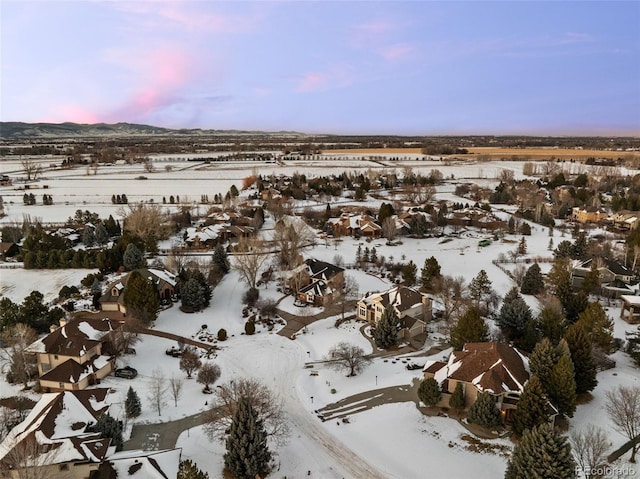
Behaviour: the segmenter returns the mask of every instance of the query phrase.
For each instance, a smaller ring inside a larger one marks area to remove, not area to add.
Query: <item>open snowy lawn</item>
[[[97,270],[90,269],[35,270],[12,269],[0,269],[0,296],[6,296],[14,302],[19,303],[34,290],[40,291],[44,296],[44,301],[48,302],[58,297],[58,293],[64,285],[81,287],[79,282],[88,274],[97,272]]]

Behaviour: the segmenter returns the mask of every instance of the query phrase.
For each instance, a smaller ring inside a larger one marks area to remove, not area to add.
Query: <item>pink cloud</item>
[[[398,44],[391,45],[381,48],[378,53],[387,61],[392,62],[404,61],[411,57],[415,49],[409,44],[400,43]]]
[[[101,122],[99,118],[96,114],[81,106],[74,104],[67,104],[56,107],[56,111],[48,118],[41,120],[44,122],[60,122],[58,121],[90,124]]]
[[[328,81],[326,74],[315,72],[306,72],[301,75],[301,78],[297,88],[296,89],[297,92],[306,92],[317,91],[325,89]]]
[[[345,87],[351,85],[353,82],[352,68],[347,65],[334,65],[326,71],[306,72],[298,76],[295,91],[300,93],[321,91]]]

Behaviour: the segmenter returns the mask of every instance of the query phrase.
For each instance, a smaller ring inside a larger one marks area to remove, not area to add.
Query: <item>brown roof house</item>
[[[429,296],[407,286],[398,286],[381,293],[367,293],[357,304],[356,316],[358,320],[366,321],[375,325],[382,317],[383,313],[387,306],[392,306],[400,320],[401,328],[398,335],[401,340],[413,337],[424,332],[426,327],[426,323],[432,319],[432,301]]]
[[[107,290],[100,299],[101,310],[106,311],[117,311],[122,313],[126,317],[126,307],[124,303],[124,292],[126,285],[131,273],[128,273],[108,286]],[[169,300],[176,294],[177,277],[171,273],[165,270],[149,269],[144,268],[136,270],[144,277],[145,277],[156,286],[161,299]]]
[[[106,401],[109,389],[99,388],[83,391],[68,391],[44,394],[23,422],[13,428],[0,445],[0,477],[19,479],[23,477],[44,477],[50,479],[83,479],[95,476],[102,462],[108,454],[115,451],[109,438],[103,438],[101,433],[88,430],[108,408]],[[27,470],[38,473],[33,475],[25,476]]]
[[[313,259],[307,259],[301,269],[300,276],[298,283],[297,297],[300,301],[317,306],[323,306],[333,300],[336,290],[343,287],[344,281],[344,269],[330,263]]]
[[[102,319],[88,318],[68,321],[62,320],[59,327],[43,338],[36,341],[29,346],[27,351],[36,355],[40,386],[45,391],[82,390],[91,385],[99,383],[101,379],[110,374],[114,368],[114,361],[111,355],[104,354],[105,344],[115,337],[115,332],[122,327],[123,322],[106,318]]]
[[[437,406],[448,407],[450,398],[457,384],[461,383],[463,388],[466,408],[472,405],[480,392],[488,392],[494,397],[505,421],[509,422],[524,387],[529,378],[528,361],[524,355],[515,348],[507,344],[495,342],[466,343],[461,351],[453,351],[447,362],[435,361],[427,361],[423,369],[425,378],[434,378],[440,385],[442,392],[442,398]]]

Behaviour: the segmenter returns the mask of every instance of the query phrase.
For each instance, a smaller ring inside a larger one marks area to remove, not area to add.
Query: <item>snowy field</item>
[[[160,313],[155,329],[197,338],[203,324],[214,337],[220,327],[226,329],[230,338],[223,343],[211,342],[220,348],[210,360],[222,367],[221,383],[240,377],[253,377],[268,385],[283,401],[292,433],[288,444],[275,450],[275,471],[268,477],[281,478],[319,477],[324,478],[497,478],[503,476],[511,443],[506,440],[489,441],[492,452],[474,452],[464,437],[467,431],[452,419],[423,416],[412,402],[387,404],[350,416],[350,423],[321,422],[313,411],[350,396],[384,387],[409,386],[421,371],[407,371],[401,361],[377,359],[359,376],[352,378],[323,364],[314,364],[314,377],[304,363],[321,361],[332,346],[341,341],[349,341],[372,353],[370,342],[360,334],[360,324],[348,321],[336,329],[334,316],[311,324],[293,341],[259,326],[255,336],[243,335],[246,319],[242,315],[242,297],[247,287],[233,271],[214,290],[210,308],[196,314],[181,313],[177,305]],[[49,188],[33,190],[39,201],[43,192],[53,196],[54,206],[23,206],[20,185],[0,188],[8,216],[0,220],[0,224],[21,221],[24,213],[42,218],[46,222],[62,222],[80,208],[119,218],[119,205],[111,205],[111,194],[126,194],[130,200],[162,202],[162,196],[179,195],[186,202],[199,201],[201,195],[224,194],[233,183],[240,188],[243,179],[254,170],[264,175],[303,173],[314,176],[349,170],[401,170],[404,165],[424,174],[437,167],[446,178],[465,179],[492,188],[504,168],[522,177],[522,162],[453,163],[407,158],[395,163],[386,158],[358,160],[339,156],[321,164],[310,161],[290,162],[280,165],[222,163],[206,165],[175,156],[158,157],[154,173],[147,173],[139,166],[100,167],[96,176],[83,170],[47,170],[39,183]],[[498,294],[504,296],[515,283],[491,261],[516,249],[520,235],[507,235],[505,242],[497,241],[479,249],[478,240],[492,237],[488,232],[461,230],[457,237],[417,239],[402,238],[402,245],[388,247],[383,240],[366,241],[344,238],[338,243],[319,241],[317,246],[306,251],[304,256],[332,262],[339,255],[347,265],[354,263],[357,247],[376,247],[377,255],[403,262],[412,260],[420,270],[426,258],[435,255],[445,275],[462,276],[467,284],[484,268]],[[135,421],[148,424],[173,420],[201,412],[210,405],[211,397],[203,394],[195,379],[185,380],[185,390],[176,407],[167,395],[160,417],[147,398],[151,377],[159,370],[165,378],[186,376],[178,368],[179,360],[164,353],[175,341],[146,335],[136,347],[137,355],[121,357],[119,366],[131,365],[140,372],[134,381],[109,376],[101,385],[112,388],[113,415],[120,415],[125,393],[131,384],[142,399],[143,415]],[[617,368],[598,374],[599,383],[590,402],[579,406],[570,427],[578,430],[590,422],[606,429],[614,451],[626,441],[614,430],[603,408],[606,392],[618,384],[639,384],[639,373],[623,353],[616,353]],[[33,290],[40,290],[48,301],[56,297],[62,285],[76,285],[93,270],[43,270],[0,269],[0,294],[18,303]],[[221,477],[224,443],[209,440],[200,428],[193,428],[179,438],[178,446],[183,448],[183,457],[193,459],[213,477]],[[557,228],[550,239],[548,229],[532,223],[532,235],[526,237],[528,253],[525,258],[551,258],[549,239],[557,246],[565,238]],[[357,280],[360,294],[387,289],[391,283],[377,272],[348,269],[345,273]],[[633,328],[619,319],[619,305],[612,305],[608,312],[615,320],[615,336],[621,338]],[[448,183],[438,188],[437,198],[468,202],[455,196],[453,184]],[[275,282],[260,290],[261,298],[282,299]],[[18,393],[20,388],[0,381],[0,396],[7,397]],[[289,296],[279,304],[284,311],[300,313]],[[14,162],[0,162],[1,173],[12,172],[19,166]],[[536,299],[527,295],[526,300],[536,314],[540,307]],[[618,465],[628,466],[628,452]],[[499,215],[508,218],[508,206]],[[541,263],[542,270],[548,271],[549,263]],[[505,269],[513,270],[514,264],[504,264]],[[309,307],[307,314],[319,312]],[[142,174],[149,180],[136,180]],[[443,352],[432,359],[442,359]]]

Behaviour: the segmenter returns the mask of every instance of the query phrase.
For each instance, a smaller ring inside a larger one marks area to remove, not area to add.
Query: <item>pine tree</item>
[[[472,307],[467,310],[458,320],[455,326],[452,327],[450,333],[450,343],[454,350],[460,351],[466,342],[485,342],[488,338],[488,328],[484,320],[477,309]]]
[[[130,386],[127,392],[127,395],[125,401],[125,412],[128,418],[133,418],[138,417],[141,413],[141,403],[139,398],[135,390]]]
[[[502,424],[502,420],[500,411],[496,406],[496,402],[493,396],[487,392],[481,392],[478,395],[473,405],[469,408],[468,415],[468,420],[473,423],[477,424],[488,429],[494,428]]]
[[[602,306],[597,302],[589,304],[585,310],[578,315],[578,321],[582,326],[585,333],[595,346],[608,353],[612,351],[613,347],[613,321],[606,313]]]
[[[123,264],[126,270],[131,271],[145,266],[145,261],[142,253],[138,247],[133,243],[129,243],[123,255]]]
[[[209,479],[208,473],[204,472],[198,468],[196,464],[190,460],[187,459],[180,462],[178,473],[175,479]]]
[[[504,479],[575,479],[575,464],[568,441],[550,425],[543,424],[525,432],[521,442],[515,446],[511,457],[508,463]]]
[[[399,324],[397,315],[392,306],[387,306],[384,311],[381,318],[377,323],[372,333],[373,338],[377,346],[382,349],[387,349],[397,344],[397,334],[399,330]]]
[[[440,400],[442,395],[439,385],[434,378],[427,378],[422,380],[419,386],[418,391],[418,397],[422,403],[424,403],[428,407],[432,407],[436,405]]]
[[[95,238],[96,242],[100,245],[102,245],[106,244],[109,240],[109,233],[103,223],[98,223],[95,229]]]
[[[449,400],[449,407],[457,412],[464,410],[465,406],[465,400],[463,388],[462,383],[458,382]]]
[[[201,310],[205,304],[205,293],[199,282],[194,278],[190,278],[184,283],[182,285],[180,289],[182,309],[186,312],[192,312]]]
[[[225,467],[238,479],[254,479],[257,475],[266,472],[271,456],[267,443],[267,437],[262,422],[248,400],[244,398],[240,398],[226,442],[226,452],[224,456]]]
[[[93,228],[87,225],[84,229],[83,234],[83,244],[88,247],[94,246],[94,245],[96,241],[96,237]]]
[[[114,418],[108,414],[106,412],[100,416],[95,424],[90,427],[90,430],[94,432],[100,432],[102,436],[111,439],[111,445],[116,447],[116,451],[121,451],[123,448],[122,424]]]
[[[521,293],[526,294],[530,294],[534,295],[539,294],[543,291],[544,287],[544,282],[540,267],[537,262],[528,268],[523,279],[521,289]]]
[[[552,344],[557,344],[563,336],[566,330],[567,323],[562,313],[561,308],[549,305],[542,309],[538,318],[538,324],[542,336],[548,338]]]
[[[532,375],[536,375],[539,377],[540,381],[543,386],[549,384],[553,368],[560,358],[560,354],[557,348],[552,344],[548,338],[543,338],[535,347],[529,358],[529,366]]]
[[[569,328],[564,338],[569,348],[572,362],[574,366],[575,372],[574,376],[575,380],[575,389],[577,394],[585,393],[594,389],[598,382],[596,378],[597,371],[593,360],[592,351],[592,344],[580,323],[580,321]]]
[[[600,276],[599,272],[597,268],[597,261],[592,259],[590,270],[586,274],[583,279],[581,286],[581,290],[588,294],[596,292],[600,286]]]
[[[538,376],[534,374],[526,384],[520,396],[513,418],[512,424],[514,432],[521,437],[525,430],[530,429],[540,424],[546,423],[548,419],[546,409],[547,400]]]
[[[518,243],[517,251],[518,255],[526,255],[527,251],[527,245],[526,240],[523,236]]]
[[[214,251],[213,256],[213,263],[222,274],[227,274],[230,270],[230,266],[229,262],[225,248],[221,245],[217,245]]]
[[[126,284],[123,295],[123,300],[128,313],[145,324],[149,324],[157,318],[159,305],[160,302],[158,292],[155,286],[137,271],[131,272]]]
[[[492,295],[493,291],[492,284],[485,270],[482,269],[470,283],[468,289],[469,296],[473,302],[476,308],[480,308],[481,304]]]
[[[563,354],[553,368],[547,389],[547,392],[551,401],[556,407],[561,415],[572,417],[576,407],[576,383],[574,377],[574,368],[569,354]]]
[[[432,280],[441,276],[441,268],[437,260],[434,256],[430,257],[425,259],[424,265],[421,271],[421,285],[423,290],[427,291],[431,289]]]
[[[530,308],[519,294],[517,287],[513,287],[505,297],[496,322],[497,324],[509,339],[513,340],[522,337],[528,323],[532,317]]]
[[[417,267],[411,259],[408,264],[405,265],[402,269],[402,276],[404,284],[408,286],[412,286],[416,283]]]

